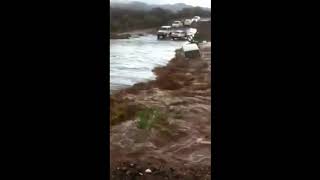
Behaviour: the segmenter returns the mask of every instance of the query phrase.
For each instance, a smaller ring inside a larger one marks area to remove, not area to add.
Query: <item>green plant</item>
[[[138,128],[142,129],[146,129],[148,130],[154,127],[156,123],[159,123],[159,121],[164,120],[166,119],[164,114],[159,111],[159,110],[152,108],[147,108],[138,112]]]

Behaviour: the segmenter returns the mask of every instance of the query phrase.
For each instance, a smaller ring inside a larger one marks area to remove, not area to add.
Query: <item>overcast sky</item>
[[[123,2],[138,1],[147,3],[152,4],[169,4],[180,3],[184,3],[190,5],[196,6],[209,7],[210,9],[211,5],[211,0],[109,0],[112,2]]]

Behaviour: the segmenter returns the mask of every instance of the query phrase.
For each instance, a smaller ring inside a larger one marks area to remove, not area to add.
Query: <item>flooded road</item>
[[[110,40],[110,86],[111,92],[117,90],[127,87],[139,82],[145,82],[149,80],[154,80],[155,76],[152,71],[152,69],[158,66],[164,66],[168,63],[170,59],[174,57],[175,53],[175,49],[180,48],[186,41],[175,41],[167,40],[159,41],[155,35],[147,35],[136,38],[128,39],[124,39]]]

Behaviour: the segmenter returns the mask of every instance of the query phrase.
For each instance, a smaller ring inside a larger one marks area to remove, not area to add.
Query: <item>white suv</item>
[[[171,26],[160,26],[162,27],[158,30],[157,35],[158,39],[163,38],[169,37],[171,33]]]
[[[182,27],[183,25],[184,24],[180,21],[174,21],[172,25],[173,29],[174,28]]]
[[[197,22],[201,19],[200,18],[199,16],[195,16],[193,19],[193,21]]]
[[[176,30],[171,33],[171,37],[173,40],[178,39],[186,39],[187,35],[185,31],[181,30]]]
[[[194,20],[189,19],[185,19],[184,24],[186,26],[191,26],[191,25],[193,21]]]

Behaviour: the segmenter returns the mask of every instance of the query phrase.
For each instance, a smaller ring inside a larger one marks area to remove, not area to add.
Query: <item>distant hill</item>
[[[185,8],[192,8],[195,6],[188,5],[183,3],[169,4],[160,5],[150,4],[145,3],[137,1],[132,1],[132,2],[125,3],[127,2],[110,2],[110,7],[113,8],[117,8],[135,10],[148,11],[154,8],[160,8],[172,11],[172,12],[176,12],[181,10]],[[209,8],[200,7],[205,10],[211,11],[211,9]]]
[[[123,2],[110,2],[110,7],[113,8],[129,9],[134,10],[140,10],[147,11],[152,9],[153,8],[149,5],[145,3],[139,2],[121,3]]]

